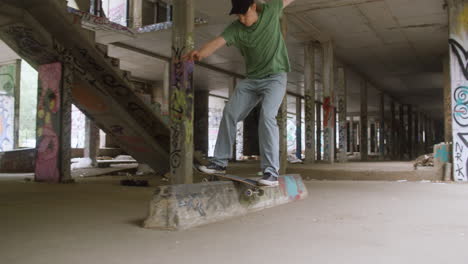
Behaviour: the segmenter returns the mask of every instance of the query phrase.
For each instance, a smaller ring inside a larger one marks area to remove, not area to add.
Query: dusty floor
[[[134,263],[290,263],[390,263],[468,263],[468,184],[441,184],[414,182],[341,182],[307,181],[310,195],[306,200],[223,222],[180,232],[173,232],[141,229],[139,225],[146,215],[147,206],[153,188],[122,187],[117,184],[119,177],[101,178],[68,185],[48,185],[9,179],[0,181],[0,263],[16,264],[95,263],[103,264]]]

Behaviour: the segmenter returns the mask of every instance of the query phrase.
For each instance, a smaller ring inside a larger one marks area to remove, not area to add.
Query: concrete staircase
[[[157,172],[163,174],[169,171],[170,133],[168,125],[163,122],[161,117],[154,113],[133,91],[128,72],[119,69],[119,60],[108,56],[107,45],[95,43],[95,32],[82,27],[81,20],[86,13],[69,9],[65,0],[30,0],[26,1],[10,0],[0,0],[0,38],[24,59],[34,67],[59,61],[74,71],[72,83],[72,93],[73,103],[98,125],[102,130],[116,138],[122,148],[140,162],[147,164]],[[116,25],[115,30],[129,31],[126,28]]]

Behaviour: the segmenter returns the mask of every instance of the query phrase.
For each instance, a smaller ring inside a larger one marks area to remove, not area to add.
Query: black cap
[[[254,3],[254,0],[231,0],[232,4],[232,8],[229,15],[236,14],[245,14],[248,10],[250,6]]]

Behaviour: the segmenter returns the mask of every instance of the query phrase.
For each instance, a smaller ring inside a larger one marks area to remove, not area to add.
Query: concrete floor
[[[310,181],[306,183],[311,195],[305,200],[227,221],[180,232],[173,232],[141,229],[139,225],[146,215],[147,207],[153,188],[122,187],[117,184],[122,177],[113,176],[82,180],[78,184],[60,185],[41,184],[10,179],[0,181],[0,263],[16,264],[91,263],[139,263],[291,263],[466,263],[468,256],[467,244],[468,240],[468,184],[441,184],[414,182],[390,182]]]

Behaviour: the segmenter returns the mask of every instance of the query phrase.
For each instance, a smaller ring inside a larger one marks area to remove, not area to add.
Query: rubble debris
[[[417,168],[418,167],[433,167],[434,165],[434,156],[431,152],[431,154],[427,154],[419,156],[414,162],[413,164],[415,171]]]
[[[128,155],[119,155],[112,160],[118,160],[131,161],[135,161],[136,163],[136,161],[132,156]]]
[[[74,158],[72,159],[71,160],[71,170],[83,168],[92,168],[92,160],[89,158]]]
[[[139,164],[137,170],[136,175],[140,175],[138,176],[150,174],[155,174],[155,172],[149,165],[145,164]]]

